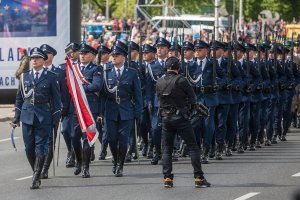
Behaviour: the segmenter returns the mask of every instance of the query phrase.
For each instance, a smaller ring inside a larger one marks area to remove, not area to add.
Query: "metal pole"
[[[232,20],[232,30],[236,29],[235,28],[235,0],[233,0],[233,7]]]
[[[109,0],[106,0],[106,20],[109,21]]]
[[[220,0],[215,0],[215,22],[214,26],[215,30],[215,34],[214,36],[215,38],[213,39],[218,40],[219,36],[218,38],[219,34],[219,19],[218,21],[219,16],[219,12]]]
[[[240,0],[239,11],[239,30],[242,30],[242,26],[243,16],[243,0]]]
[[[77,14],[80,13],[81,13],[82,0],[71,0],[70,3],[70,16],[73,16],[71,17],[70,18],[70,41],[76,42],[80,42],[81,40],[81,14]]]

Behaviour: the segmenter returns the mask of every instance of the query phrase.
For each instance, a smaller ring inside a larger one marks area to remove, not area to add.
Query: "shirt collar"
[[[39,78],[41,74],[42,74],[44,70],[44,68],[43,68],[38,71],[33,68],[33,74],[35,77],[35,73],[38,72],[39,74]]]
[[[158,62],[161,63],[162,61],[166,62],[167,58],[163,59],[158,58]]]
[[[43,67],[49,71],[51,71],[53,66],[52,64],[48,66],[45,66]]]
[[[121,68],[114,67],[116,72],[118,71],[119,68],[120,70],[121,75],[122,74],[124,70],[125,66],[124,68],[124,64]]]

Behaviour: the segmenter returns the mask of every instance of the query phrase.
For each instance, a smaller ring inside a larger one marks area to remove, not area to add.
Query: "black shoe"
[[[260,141],[256,141],[256,148],[262,148],[261,143]]]
[[[152,159],[153,157],[153,150],[149,149],[147,156],[147,159]]]
[[[251,144],[249,150],[250,151],[255,151],[256,149],[255,150],[255,145],[253,144]]]
[[[210,152],[209,157],[210,158],[212,159],[215,158],[216,155],[215,152]]]
[[[265,141],[265,146],[271,146],[271,139],[270,141],[269,139]]]
[[[122,177],[123,175],[123,165],[118,165],[116,169],[115,177]]]
[[[165,178],[164,181],[164,188],[172,188],[173,186],[173,179],[169,178]]]
[[[284,135],[282,136],[281,137],[281,141],[287,141],[286,136]]]
[[[30,189],[39,189],[39,188],[41,184],[40,178],[39,181],[37,177],[35,177],[35,174],[33,177],[33,181],[31,187],[30,185]]]
[[[201,160],[201,163],[204,164],[208,164],[209,162],[209,161],[207,156],[203,156]]]
[[[202,179],[198,177],[196,178],[195,179],[195,188],[204,188],[209,187],[212,185],[204,178]]]
[[[36,157],[34,165],[34,171],[32,181],[32,186],[31,184],[30,189],[38,189],[40,187],[41,183],[41,172],[44,164],[44,160],[45,160],[43,156],[39,156],[41,157]]]
[[[152,159],[151,161],[151,165],[157,165],[159,160],[161,159],[161,156],[156,154]]]
[[[275,135],[272,139],[272,144],[277,144],[277,137]]]
[[[225,155],[228,156],[228,157],[233,155],[231,149],[232,148],[227,148],[226,151]]]
[[[76,163],[75,170],[74,171],[74,175],[79,175],[81,172],[81,163]]]
[[[172,162],[174,162],[178,161],[178,156],[179,158],[177,151],[173,151],[172,160]]]
[[[238,150],[236,146],[234,146],[231,150],[235,152],[236,151]]]
[[[116,174],[117,165],[115,164],[114,163],[112,170],[113,174]]]
[[[95,160],[95,156],[94,149],[93,147],[91,151],[90,161],[94,161]]]
[[[89,168],[88,167],[84,167],[82,171],[82,178],[90,178]]]
[[[127,153],[126,157],[125,158],[125,163],[128,163],[132,161],[132,154],[131,153]]]
[[[215,159],[218,160],[223,160],[222,155],[221,153],[217,152],[216,157]]]
[[[244,149],[243,145],[240,145],[238,149],[237,153],[244,153]]]

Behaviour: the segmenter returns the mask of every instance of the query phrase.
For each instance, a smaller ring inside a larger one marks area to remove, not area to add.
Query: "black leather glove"
[[[103,126],[104,126],[104,117],[102,113],[100,113],[96,120],[98,122]]]
[[[236,85],[232,86],[232,87],[234,91],[239,91],[240,90],[240,86],[239,85]]]
[[[256,90],[260,91],[261,89],[262,91],[262,84],[258,84],[258,87],[257,85]]]
[[[21,126],[20,125],[20,121],[18,119],[14,118],[13,118],[11,123],[9,124],[14,128]]]
[[[251,85],[247,85],[246,87],[246,91],[247,93],[251,93],[252,91],[252,86]]]
[[[232,85],[230,84],[226,84],[224,87],[224,89],[229,91],[230,89],[231,91]]]

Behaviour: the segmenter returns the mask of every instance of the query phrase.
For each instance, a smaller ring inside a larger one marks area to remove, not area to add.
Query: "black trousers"
[[[191,161],[194,169],[194,178],[198,177],[203,178],[203,172],[201,168],[200,155],[200,150],[197,144],[196,140],[191,123],[188,119],[186,119],[179,115],[173,114],[173,115],[162,118],[162,126],[163,148],[163,170],[164,178],[173,178],[172,169],[172,155],[174,143],[174,138],[176,135],[176,133],[185,141],[190,152]]]

